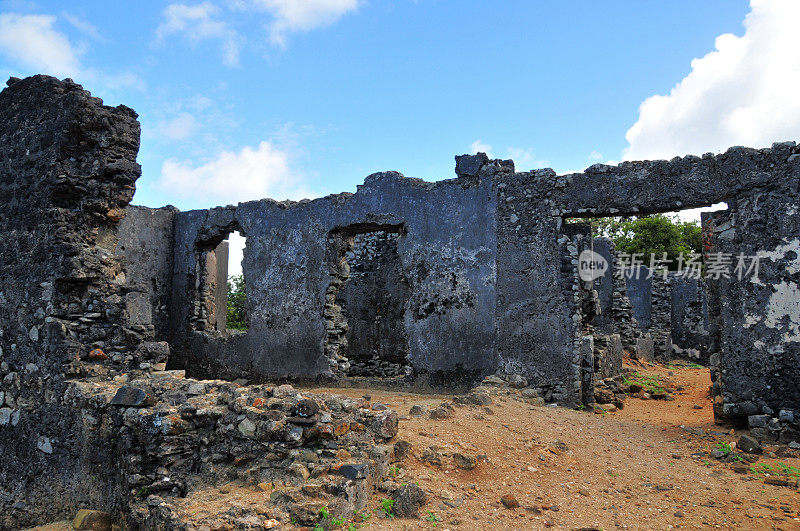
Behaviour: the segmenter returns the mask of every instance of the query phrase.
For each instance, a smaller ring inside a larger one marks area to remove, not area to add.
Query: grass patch
[[[637,385],[649,394],[666,393],[667,389],[664,387],[662,377],[658,375],[648,375],[636,372],[623,376],[623,385],[630,387],[633,384]]]

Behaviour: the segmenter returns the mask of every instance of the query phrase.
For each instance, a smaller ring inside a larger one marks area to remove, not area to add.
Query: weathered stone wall
[[[799,148],[790,142],[762,150],[734,148],[720,155],[592,166],[582,173],[558,176],[550,169],[515,174],[512,161],[491,161],[484,155],[456,157],[456,179],[428,183],[393,172],[371,174],[357,192],[298,202],[252,201],[235,206],[185,212],[127,207],[134,190],[139,126],[131,109],[106,107],[74,83],[40,76],[14,82],[0,94],[0,225],[7,242],[0,250],[0,369],[2,400],[0,407],[0,512],[7,527],[64,514],[80,499],[104,508],[123,503],[111,446],[97,439],[96,417],[82,415],[79,402],[65,403],[66,378],[95,378],[122,384],[123,372],[161,370],[171,346],[170,364],[194,375],[233,379],[342,378],[366,349],[358,327],[376,325],[352,309],[359,298],[350,277],[366,279],[368,246],[348,256],[349,242],[382,232],[394,234],[386,278],[367,281],[377,289],[397,280],[402,288],[391,300],[390,340],[418,379],[436,385],[474,382],[494,372],[515,375],[562,405],[592,399],[595,376],[613,376],[620,343],[613,330],[594,341],[591,328],[605,326],[596,309],[608,304],[608,285],[585,285],[577,276],[577,259],[589,239],[563,219],[654,213],[728,202],[730,210],[706,218],[707,252],[762,254],[759,276],[709,281],[708,338],[717,415],[730,417],[800,410],[800,279]],[[224,322],[225,237],[236,229],[247,237],[243,263],[250,327],[246,333],[229,333]],[[610,359],[595,354],[596,348],[612,352]],[[645,334],[636,343],[654,348]],[[380,345],[378,350],[390,356],[391,345]],[[91,480],[92,470],[107,470]],[[64,471],[56,479],[45,472]],[[171,343],[141,343],[153,339]]]
[[[93,371],[82,362],[95,347],[112,356],[125,355],[138,340],[126,314],[123,261],[115,252],[118,241],[118,224],[132,195],[140,170],[135,161],[139,143],[139,126],[134,112],[126,107],[109,108],[74,83],[40,75],[20,80],[12,79],[0,95],[0,228],[5,243],[0,248],[0,382],[0,516],[0,527],[12,528],[72,513],[80,499],[108,509],[118,501],[119,486],[107,447],[92,445],[91,425],[66,403],[67,378]]]
[[[670,319],[671,356],[700,363],[706,366],[709,362],[709,325],[706,286],[703,280],[684,276],[672,275],[670,281],[671,314]]]
[[[310,201],[280,203],[268,200],[243,203],[234,208],[184,212],[176,215],[173,306],[175,366],[206,376],[265,378],[335,376],[344,373],[347,360],[329,357],[326,307],[330,284],[343,254],[331,251],[329,240],[334,231],[401,225],[404,233],[397,241],[400,274],[408,284],[409,295],[403,314],[404,331],[408,341],[408,362],[418,374],[445,381],[459,379],[473,381],[497,368],[495,313],[495,267],[496,237],[491,172],[487,176],[473,183],[459,178],[430,184],[392,172],[370,175],[355,194],[343,194]],[[247,236],[242,270],[247,287],[250,327],[245,334],[219,336],[188,328],[195,306],[200,246],[235,228]]]
[[[155,338],[167,338],[170,320],[170,301],[172,286],[172,274],[175,208],[169,207],[154,209],[138,206],[128,206],[125,210],[125,216],[120,222],[116,254],[124,257],[125,283],[124,303],[128,318],[128,328],[137,334],[138,340],[151,340]]]

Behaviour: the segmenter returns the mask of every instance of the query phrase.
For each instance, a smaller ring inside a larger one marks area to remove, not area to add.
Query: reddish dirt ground
[[[396,472],[398,481],[419,484],[429,496],[417,519],[383,517],[380,492],[371,501],[368,520],[346,523],[356,529],[414,530],[419,529],[453,530],[604,529],[662,529],[683,528],[746,529],[800,529],[800,492],[795,488],[766,484],[767,474],[732,470],[741,463],[720,461],[709,455],[720,442],[734,443],[743,432],[715,425],[708,392],[709,370],[689,367],[637,366],[639,373],[660,376],[662,384],[675,390],[671,401],[628,398],[623,410],[605,414],[532,405],[513,389],[490,388],[493,403],[489,406],[456,406],[452,418],[441,420],[409,417],[410,407],[419,404],[431,409],[454,397],[447,395],[423,395],[367,389],[308,389],[339,393],[358,398],[366,395],[397,410],[401,417],[398,438],[412,443],[412,454]],[[230,505],[265,507],[270,494],[254,486],[237,482],[196,491],[182,501],[188,514],[222,514]],[[786,465],[800,468],[800,455],[784,447],[767,447],[754,467]],[[474,470],[459,470],[452,457],[453,452],[481,458]],[[433,466],[420,459],[425,449],[435,445],[443,456],[442,466]],[[500,501],[505,494],[515,497],[520,506],[509,510]],[[69,529],[67,521],[43,529]]]
[[[398,472],[402,481],[417,482],[430,496],[419,520],[383,518],[380,513],[380,495],[373,500],[373,516],[357,527],[361,529],[538,529],[542,528],[585,529],[660,529],[685,528],[764,529],[800,529],[800,492],[793,488],[764,484],[764,475],[734,473],[732,465],[699,452],[710,453],[719,442],[735,442],[742,433],[715,425],[708,390],[710,381],[707,369],[650,366],[636,368],[640,373],[657,374],[681,388],[673,401],[628,399],[623,410],[603,415],[566,409],[529,405],[515,394],[506,396],[498,389],[488,410],[476,406],[456,407],[452,419],[438,420],[408,417],[409,408],[418,403],[432,408],[450,397],[355,389],[330,389],[356,398],[368,394],[372,400],[394,407],[402,416],[398,438],[412,443],[412,455]],[[483,454],[487,457],[472,471],[459,470],[448,456],[440,468],[418,459],[428,446],[438,446],[443,454],[455,452],[476,456]],[[757,466],[763,463],[800,467],[798,456],[773,457],[776,448],[767,447]],[[507,510],[499,500],[506,494],[514,495],[521,507]]]

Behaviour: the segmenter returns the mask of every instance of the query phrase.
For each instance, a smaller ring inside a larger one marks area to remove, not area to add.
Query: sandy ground
[[[330,390],[357,397],[369,394],[373,402],[385,403],[403,415],[398,438],[413,444],[412,455],[398,473],[402,481],[417,482],[430,496],[419,520],[387,519],[380,514],[380,495],[373,500],[373,515],[358,529],[538,529],[542,528],[589,529],[627,528],[631,529],[710,528],[743,529],[800,529],[800,491],[763,483],[764,475],[734,473],[731,465],[708,456],[719,441],[735,442],[741,433],[714,424],[708,388],[710,382],[707,369],[652,366],[638,370],[646,374],[658,374],[684,389],[675,393],[675,401],[628,399],[623,410],[603,415],[558,408],[532,406],[512,397],[494,396],[488,411],[480,407],[456,407],[453,419],[441,420],[408,417],[409,408],[416,403],[432,407],[451,397],[427,396],[359,389]],[[440,451],[487,456],[473,471],[459,470],[448,457],[440,468],[418,459],[428,446],[438,446]],[[771,458],[770,449],[758,462],[800,467],[800,458]],[[506,493],[515,496],[521,507],[507,510],[499,501]]]
[[[373,498],[366,521],[350,522],[339,529],[434,529],[439,530],[624,529],[718,528],[727,529],[800,529],[800,491],[790,487],[765,484],[765,474],[734,472],[734,463],[717,460],[709,455],[719,442],[734,443],[743,432],[715,425],[708,393],[709,377],[707,369],[685,367],[639,366],[639,373],[658,375],[667,386],[676,389],[673,401],[628,399],[623,410],[605,414],[531,405],[514,390],[493,389],[490,406],[456,406],[452,417],[444,420],[410,417],[409,408],[420,404],[430,409],[454,397],[443,395],[420,395],[364,389],[308,389],[364,397],[396,409],[401,416],[398,438],[412,443],[412,454],[395,473],[400,482],[418,483],[429,495],[418,519],[386,518],[382,513],[380,492]],[[232,505],[265,506],[270,494],[252,486],[234,484],[200,490],[185,500],[188,513],[221,512]],[[797,451],[786,455],[786,447],[768,447],[755,465],[782,463],[800,468]],[[454,465],[453,452],[481,458],[475,470],[463,470]],[[440,467],[420,460],[424,450],[433,446],[444,456]],[[508,509],[500,501],[505,494],[516,498],[520,507]],[[67,521],[45,529],[69,529]]]

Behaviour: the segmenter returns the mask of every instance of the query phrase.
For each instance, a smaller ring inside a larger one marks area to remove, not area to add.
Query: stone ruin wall
[[[798,286],[800,148],[790,142],[764,149],[732,148],[721,155],[592,166],[582,173],[558,176],[550,169],[516,173],[511,161],[491,161],[484,155],[457,157],[457,178],[430,183],[389,172],[370,175],[356,192],[297,202],[252,201],[235,206],[184,212],[128,206],[140,171],[136,161],[139,129],[135,113],[126,107],[109,108],[70,81],[38,76],[12,82],[0,95],[0,186],[7,244],[0,251],[0,378],[2,382],[0,508],[7,526],[37,522],[68,513],[87,501],[111,511],[140,507],[139,523],[169,510],[167,502],[144,503],[133,495],[142,487],[177,496],[192,481],[183,467],[213,473],[215,456],[196,451],[197,437],[214,437],[221,465],[227,467],[256,447],[273,453],[280,465],[260,463],[253,475],[314,471],[292,453],[336,423],[337,409],[318,397],[313,415],[299,416],[300,396],[258,383],[270,379],[347,379],[347,310],[336,314],[337,301],[357,259],[338,243],[341,234],[364,235],[397,230],[394,279],[402,279],[402,330],[398,314],[391,321],[417,385],[469,384],[493,373],[518,375],[559,405],[587,401],[595,381],[616,372],[615,357],[597,358],[617,346],[594,342],[586,309],[587,290],[577,277],[577,257],[586,240],[566,231],[564,219],[662,212],[728,202],[730,209],[706,218],[707,252],[764,253],[758,282],[731,280],[708,283],[709,343],[716,412],[720,418],[749,418],[769,436],[782,437],[796,426],[788,413],[800,410],[800,294]],[[247,237],[243,268],[248,288],[249,330],[230,334],[224,327],[224,239],[235,229]],[[373,468],[386,461],[363,451],[392,433],[392,421],[356,405],[338,420],[366,426],[365,436],[348,442]],[[219,409],[212,412],[182,371],[204,378],[249,379],[255,387],[222,382],[210,384]],[[167,446],[183,457],[169,460],[176,472],[170,476],[158,467]],[[272,400],[277,413],[266,414],[257,399]],[[619,344],[632,341],[634,332],[620,329]],[[337,497],[352,505],[358,493]],[[622,292],[618,283],[610,296],[619,300]],[[131,457],[128,465],[118,467],[120,456]]]

